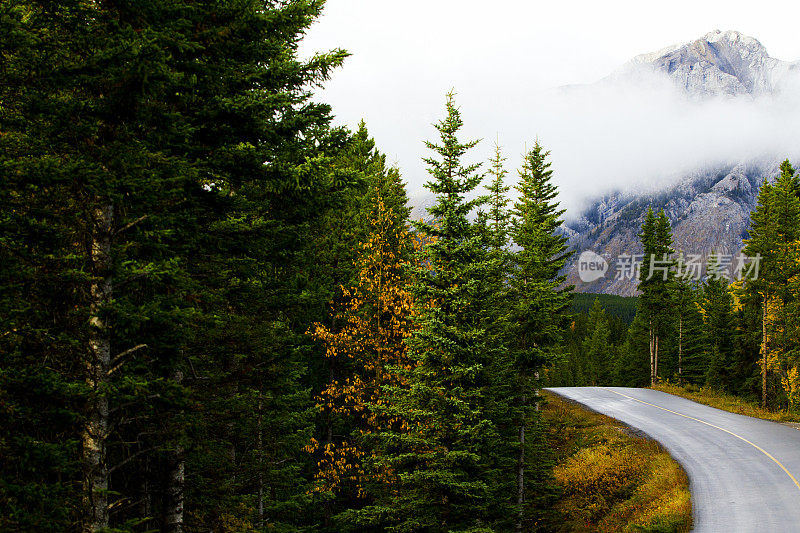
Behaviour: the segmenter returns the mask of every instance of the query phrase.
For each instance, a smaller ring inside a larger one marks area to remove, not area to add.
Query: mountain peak
[[[735,30],[721,31],[718,29],[706,34],[702,39],[708,42],[713,43],[728,41],[728,42],[748,47],[760,47],[766,54],[766,50],[758,40]]]
[[[702,37],[687,43],[671,46],[658,51],[637,56],[619,71],[616,77],[635,74],[643,69],[667,75],[682,89],[692,96],[758,96],[775,93],[788,72],[800,69],[800,64],[786,62],[770,57],[765,47],[756,39],[733,30],[723,31],[715,30]]]

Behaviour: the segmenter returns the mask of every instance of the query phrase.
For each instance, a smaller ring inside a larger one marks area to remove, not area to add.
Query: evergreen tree
[[[721,276],[710,275],[706,280],[703,289],[703,310],[710,354],[706,383],[711,386],[721,390],[730,391],[733,387],[730,373],[733,360],[733,344],[735,333],[732,314],[733,299],[728,286],[728,280]],[[710,257],[709,271],[714,272],[719,260],[718,256],[712,253]]]
[[[675,307],[675,321],[677,340],[677,377],[679,385],[692,384],[704,384],[706,380],[708,363],[708,348],[703,319],[699,305],[699,297],[697,290],[685,276],[678,276],[676,280],[674,301]]]
[[[795,192],[796,179],[790,165],[784,164],[780,175],[773,185],[765,180],[760,191],[756,208],[751,215],[750,237],[745,242],[744,254],[760,259],[758,279],[746,279],[744,285],[745,292],[759,298],[761,310],[761,395],[762,407],[767,405],[767,387],[770,362],[783,348],[777,335],[778,331],[784,331],[785,303],[792,298],[787,283],[798,273],[798,264],[795,258],[796,253],[793,244],[800,236],[800,200]]]
[[[513,204],[511,239],[518,248],[513,255],[510,287],[512,304],[509,317],[513,343],[511,347],[514,366],[518,373],[514,401],[522,410],[519,424],[520,456],[518,463],[518,507],[522,508],[527,490],[524,480],[524,471],[527,460],[524,454],[526,427],[539,415],[532,411],[536,399],[531,397],[531,392],[537,388],[536,377],[542,368],[562,355],[564,333],[569,327],[569,307],[571,303],[573,286],[564,286],[566,278],[561,272],[572,252],[567,249],[567,239],[559,231],[564,211],[557,202],[558,189],[552,182],[551,164],[547,160],[549,153],[537,142],[525,156],[516,188],[520,198]],[[520,532],[524,526],[519,519],[515,528]]]
[[[782,162],[779,169],[780,171],[780,176],[787,179],[792,189],[799,198],[800,196],[800,177],[797,176],[796,171],[788,159]]]
[[[612,346],[609,341],[611,333],[606,315],[598,299],[596,299],[589,314],[588,330],[583,349],[589,371],[588,384],[594,386],[608,386],[612,380],[611,355]]]
[[[565,276],[560,272],[572,252],[568,250],[565,237],[557,232],[562,223],[563,210],[558,207],[556,186],[552,184],[552,172],[547,158],[549,154],[538,142],[527,155],[519,173],[520,179],[516,188],[520,195],[512,210],[512,239],[519,249],[515,252],[512,281],[513,298],[516,303],[511,315],[518,341],[514,349],[517,367],[524,369],[536,369],[553,360],[559,350],[559,343],[568,323],[572,287],[564,287]]]
[[[346,55],[338,50],[303,62],[296,59],[299,38],[321,11],[321,2],[303,1],[266,5],[257,1],[205,3],[180,2],[96,3],[12,2],[5,7],[0,36],[4,52],[2,167],[2,316],[9,319],[12,334],[3,335],[1,389],[12,410],[3,412],[2,479],[20,480],[0,487],[2,526],[13,530],[131,528],[141,523],[166,532],[202,523],[206,528],[243,530],[260,521],[279,524],[296,514],[289,508],[305,496],[298,454],[310,425],[308,395],[300,381],[305,368],[301,323],[306,307],[297,256],[313,220],[336,185],[329,157],[342,143],[342,134],[328,130],[329,107],[310,101],[311,91]],[[24,413],[37,413],[28,420],[17,418]]]
[[[651,207],[647,213],[640,236],[644,254],[639,283],[641,294],[641,306],[648,328],[650,360],[650,385],[655,384],[659,377],[659,356],[661,345],[661,340],[669,337],[669,313],[674,277],[672,268],[671,249],[672,239],[669,221],[662,209],[656,217]]]
[[[652,375],[648,367],[648,361],[652,345],[649,341],[650,337],[650,324],[640,299],[635,317],[629,329],[628,335],[619,352],[619,356],[615,365],[616,373],[616,381],[620,386],[635,387],[642,387],[650,384]]]
[[[482,199],[468,201],[464,197],[480,184],[479,164],[462,164],[463,157],[476,141],[462,143],[456,138],[463,121],[450,93],[447,99],[447,116],[436,125],[441,143],[425,143],[438,156],[425,158],[432,179],[425,186],[437,196],[437,203],[429,210],[436,220],[436,224],[415,223],[416,230],[427,237],[427,243],[418,260],[413,293],[418,302],[414,333],[408,341],[410,355],[416,367],[407,374],[407,386],[393,388],[386,415],[403,421],[403,427],[386,429],[381,436],[385,464],[397,475],[398,486],[365,510],[387,531],[457,531],[476,530],[508,516],[508,505],[495,499],[498,493],[508,497],[502,470],[497,469],[504,447],[496,422],[488,413],[507,411],[508,405],[498,408],[495,403],[506,401],[499,395],[491,396],[494,376],[488,371],[492,362],[503,357],[502,350],[488,342],[483,315],[490,297],[484,280],[491,268],[481,244],[481,236],[468,219],[469,213],[481,204]]]

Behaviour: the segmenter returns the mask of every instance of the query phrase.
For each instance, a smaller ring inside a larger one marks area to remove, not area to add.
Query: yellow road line
[[[727,433],[741,440],[755,448],[761,452],[780,467],[789,477],[800,490],[800,483],[788,470],[784,465],[768,452],[759,446],[745,438],[728,430],[697,418],[686,415],[636,398],[601,386],[602,389],[647,405],[678,415],[682,417],[696,421],[700,423]]]

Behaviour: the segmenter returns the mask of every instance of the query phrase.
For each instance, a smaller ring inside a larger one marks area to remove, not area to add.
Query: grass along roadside
[[[656,442],[636,436],[623,424],[615,420],[584,409],[553,394],[545,393],[547,402],[542,415],[549,428],[548,439],[556,464],[553,473],[560,495],[556,510],[563,518],[561,532],[688,532],[691,528],[692,514],[688,480],[682,469]]]
[[[710,388],[691,386],[681,386],[666,383],[656,385],[649,388],[667,393],[686,398],[705,405],[737,414],[784,423],[800,423],[800,414],[783,411],[772,411],[764,409],[752,402],[727,394],[716,391]]]

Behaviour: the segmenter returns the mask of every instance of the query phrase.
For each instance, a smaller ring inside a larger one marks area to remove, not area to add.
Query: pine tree
[[[788,180],[792,189],[795,193],[800,199],[800,177],[797,176],[796,171],[788,159],[783,161],[779,167],[780,175],[781,176]]]
[[[561,224],[564,211],[558,207],[556,186],[552,184],[552,172],[547,158],[549,153],[537,142],[532,150],[527,154],[520,173],[520,181],[516,188],[520,195],[512,210],[512,240],[519,248],[513,258],[512,290],[517,304],[511,314],[518,343],[515,349],[517,366],[524,369],[537,369],[553,359],[568,322],[567,309],[571,302],[572,287],[562,287],[566,277],[560,273],[571,253],[566,246],[567,238],[557,232]]]
[[[511,188],[504,183],[507,172],[504,167],[504,158],[499,144],[495,144],[495,150],[494,155],[490,161],[490,167],[488,172],[492,179],[486,188],[488,199],[488,226],[490,236],[488,242],[490,247],[496,250],[502,250],[507,246],[509,238],[509,228],[511,217],[507,207],[510,201],[507,194]]]
[[[620,386],[635,387],[643,387],[650,384],[652,376],[651,370],[652,366],[648,369],[648,361],[650,357],[652,345],[650,341],[650,324],[646,317],[646,312],[640,299],[637,305],[637,312],[629,329],[628,335],[620,350],[620,354],[616,364],[616,381]]]
[[[677,377],[679,385],[691,384],[702,385],[706,381],[708,362],[708,350],[707,339],[702,315],[700,311],[698,291],[686,277],[678,276],[676,280],[674,302],[675,306],[677,345]]]
[[[702,305],[710,354],[706,383],[711,386],[721,390],[730,391],[733,387],[730,373],[733,360],[733,352],[735,331],[733,320],[733,299],[728,287],[728,280],[723,277],[710,276],[704,283]],[[713,272],[719,260],[718,256],[712,253],[710,257],[709,270]]]
[[[641,295],[641,308],[648,326],[650,361],[650,385],[655,384],[659,377],[659,351],[661,340],[669,335],[669,312],[674,276],[672,268],[671,249],[672,239],[669,221],[662,208],[657,217],[649,207],[640,236],[644,252],[639,284]]]
[[[600,304],[599,299],[595,300],[589,315],[587,336],[583,348],[589,373],[588,384],[594,386],[607,386],[613,378],[612,373],[610,351],[611,353],[610,337],[611,333],[605,311]]]
[[[409,352],[416,367],[407,374],[407,386],[393,388],[387,415],[403,421],[403,427],[382,432],[384,460],[398,478],[397,488],[365,509],[365,513],[382,518],[382,527],[388,531],[449,531],[485,527],[500,517],[507,508],[492,499],[502,481],[495,468],[499,437],[496,423],[489,416],[489,411],[497,410],[489,393],[493,386],[489,366],[503,353],[486,341],[482,312],[489,297],[484,280],[489,269],[479,233],[466,217],[483,199],[467,201],[464,197],[480,184],[479,164],[462,164],[462,158],[476,141],[461,143],[457,137],[463,121],[450,93],[447,99],[447,117],[436,125],[440,138],[440,144],[426,143],[437,157],[425,158],[432,179],[425,186],[437,195],[437,203],[429,210],[436,220],[436,224],[415,223],[416,230],[426,236],[427,244],[418,258],[413,293],[418,302],[414,335],[408,340]]]
[[[519,424],[520,456],[518,463],[518,510],[523,508],[527,490],[524,480],[525,465],[529,460],[524,456],[526,427],[539,415],[530,409],[536,406],[531,394],[536,388],[536,375],[542,368],[562,355],[562,344],[564,333],[569,327],[569,306],[572,300],[572,286],[564,286],[566,278],[561,272],[572,252],[567,249],[566,238],[558,232],[564,212],[557,202],[558,189],[552,182],[551,164],[547,160],[549,153],[537,142],[525,156],[516,188],[520,198],[513,204],[511,238],[519,249],[513,254],[510,287],[512,305],[509,316],[514,367],[518,373],[514,401],[522,410]],[[516,530],[521,531],[523,527],[522,519],[517,519]]]
[[[776,334],[779,329],[786,330],[782,324],[785,313],[784,305],[790,296],[788,292],[788,281],[796,275],[798,267],[793,244],[800,236],[800,201],[795,193],[796,179],[790,165],[784,164],[780,175],[773,185],[765,180],[760,191],[756,208],[751,215],[750,237],[745,242],[744,253],[760,260],[758,278],[745,280],[744,291],[752,295],[758,295],[761,309],[761,396],[762,406],[767,406],[767,388],[770,359],[774,357],[773,350],[780,350],[781,346],[772,344],[778,340]]]
[[[335,180],[329,158],[342,143],[342,134],[329,130],[329,106],[310,102],[311,90],[344,60],[340,50],[303,62],[296,59],[299,38],[321,11],[321,2],[305,1],[268,5],[254,1],[201,4],[182,2],[97,3],[11,2],[1,18],[4,71],[1,144],[3,257],[1,272],[3,317],[8,316],[12,334],[2,334],[4,360],[0,388],[14,410],[0,413],[11,436],[3,441],[2,478],[21,480],[1,488],[3,527],[17,530],[133,528],[142,522],[164,531],[179,531],[192,521],[220,530],[248,502],[254,502],[270,482],[272,523],[281,523],[304,493],[298,455],[308,430],[310,399],[300,381],[305,366],[297,323],[307,309],[296,255]],[[228,529],[243,529],[265,517],[251,505],[253,511]],[[17,418],[18,413],[40,413],[26,421]]]

